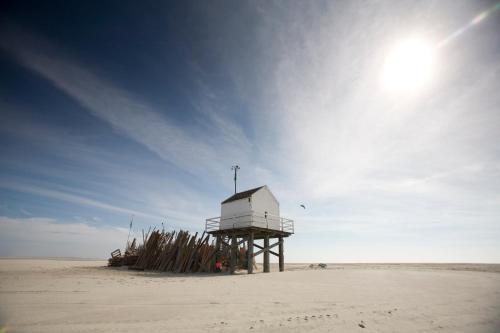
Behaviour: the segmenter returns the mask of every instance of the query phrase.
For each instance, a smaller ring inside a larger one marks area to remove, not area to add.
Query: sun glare
[[[422,40],[416,39],[408,39],[396,45],[389,53],[385,61],[382,74],[382,85],[384,89],[395,91],[414,91],[426,85],[431,79],[433,72],[433,64],[434,60],[433,49],[429,44]]]

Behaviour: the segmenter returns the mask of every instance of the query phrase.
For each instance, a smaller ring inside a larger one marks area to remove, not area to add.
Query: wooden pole
[[[211,266],[209,271],[215,271],[215,264],[219,261],[221,260],[221,245],[222,237],[221,235],[217,235],[216,238],[215,251],[214,256],[212,261],[211,259]]]
[[[270,272],[269,249],[269,235],[266,234],[264,238],[264,249],[263,269],[264,273],[268,273]]]
[[[233,274],[234,274],[236,269],[236,265],[237,245],[237,237],[233,233],[232,238],[230,253],[230,273]]]
[[[216,248],[215,259],[216,261],[220,260],[220,255],[221,239],[222,236],[221,235],[217,235],[216,238]]]
[[[279,239],[279,271],[282,272],[284,271],[284,240],[282,236],[280,236]]]
[[[254,249],[254,233],[251,231],[250,231],[248,239],[247,261],[247,266],[248,274],[252,274],[253,272],[253,267],[254,255],[253,257]]]

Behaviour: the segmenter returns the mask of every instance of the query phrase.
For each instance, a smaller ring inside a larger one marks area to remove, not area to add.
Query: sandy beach
[[[288,264],[284,273],[276,272],[276,266],[271,274],[203,275],[175,275],[107,268],[104,261],[0,259],[0,319],[7,332],[247,332],[473,332],[500,332],[500,265],[436,264],[329,264],[327,269],[310,269],[308,264]]]

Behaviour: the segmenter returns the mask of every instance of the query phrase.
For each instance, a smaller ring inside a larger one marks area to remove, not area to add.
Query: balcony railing
[[[253,212],[251,214],[241,215],[223,219],[221,221],[221,217],[215,217],[206,219],[205,231],[208,232],[214,231],[249,227],[258,227],[267,229],[278,230],[293,234],[294,232],[294,221],[290,219],[269,214],[264,214]]]

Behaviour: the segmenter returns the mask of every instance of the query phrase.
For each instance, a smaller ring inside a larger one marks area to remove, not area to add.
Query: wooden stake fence
[[[139,246],[137,262],[130,268],[135,269],[145,270],[166,271],[179,273],[200,272],[210,272],[214,271],[217,248],[214,244],[215,240],[210,241],[210,235],[203,233],[200,238],[197,233],[190,235],[187,231],[169,232],[154,230],[146,233],[143,237],[144,243],[142,247]]]

